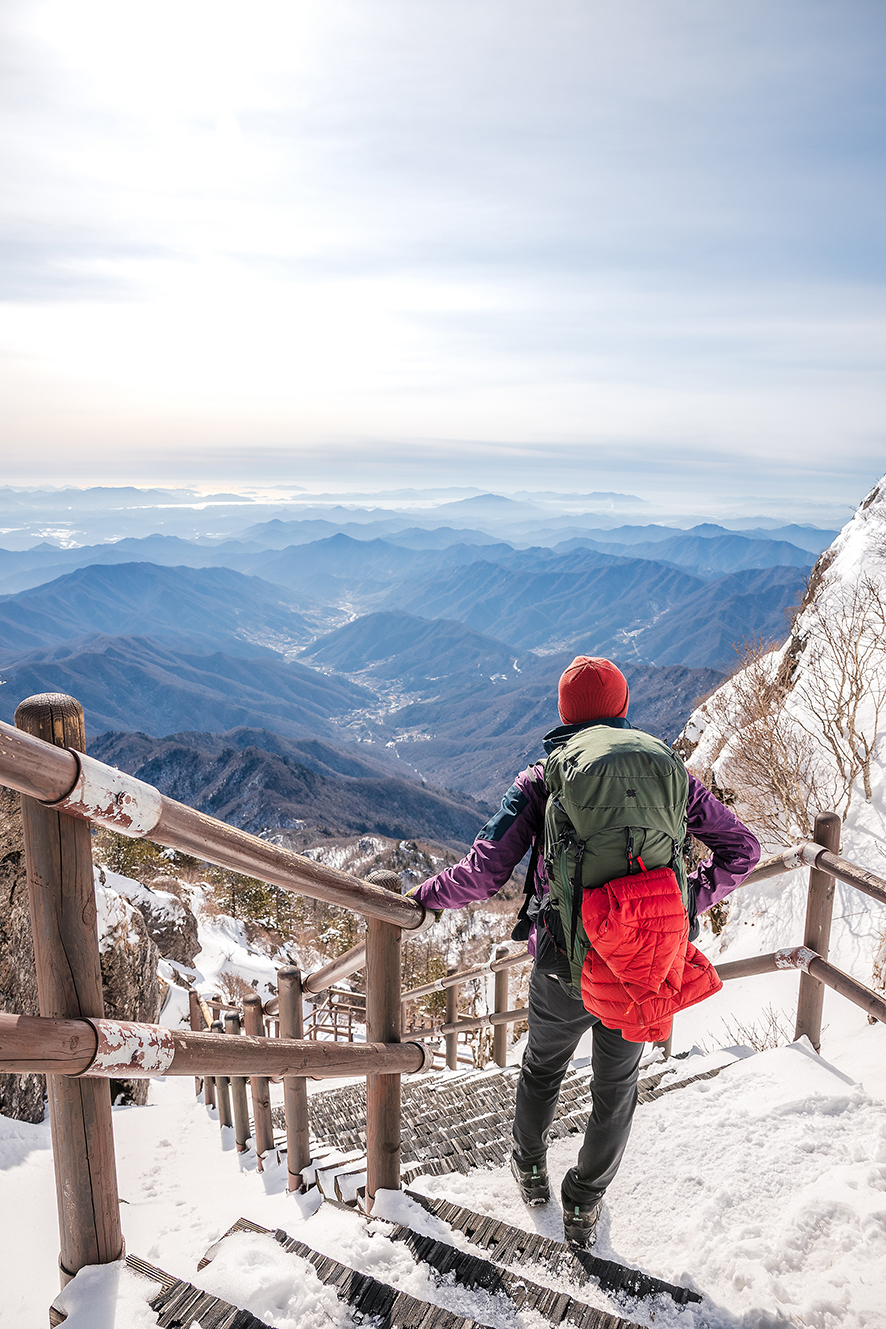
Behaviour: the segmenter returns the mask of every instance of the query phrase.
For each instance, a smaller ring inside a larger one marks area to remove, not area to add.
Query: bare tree
[[[867,574],[853,585],[816,598],[804,617],[809,630],[801,672],[793,696],[800,705],[791,707],[795,724],[813,740],[824,744],[832,774],[834,808],[845,818],[851,804],[856,780],[861,778],[866,801],[872,798],[871,765],[878,743],[881,719],[886,701],[886,604],[881,585]]]
[[[727,803],[739,803],[742,817],[769,841],[777,843],[811,836],[814,813],[824,794],[820,784],[814,741],[795,726],[784,710],[784,689],[778,679],[778,656],[759,641],[750,641],[742,646],[737,668],[731,679],[703,703],[704,720],[723,738],[717,751],[713,752],[709,769],[700,773],[705,782]]]
[[[738,668],[730,680],[703,703],[702,712],[722,740],[702,778],[727,801],[740,804],[742,816],[772,843],[811,837],[816,812],[834,809],[845,819],[859,778],[868,801],[872,798],[871,765],[876,752],[886,700],[886,600],[881,585],[868,574],[851,586],[823,581],[814,597],[808,597],[795,627],[793,651],[797,664],[786,679],[783,658],[757,641],[743,644]]]

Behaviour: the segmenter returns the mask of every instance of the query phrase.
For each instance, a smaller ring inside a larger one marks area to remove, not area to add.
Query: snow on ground
[[[886,1115],[882,1093],[865,1084],[870,1066],[886,1062],[884,1029],[868,1026],[841,1058],[817,1057],[805,1042],[757,1054],[737,1048],[669,1063],[668,1074],[685,1078],[717,1064],[726,1067],[718,1077],[693,1084],[639,1108],[625,1160],[606,1200],[596,1253],[698,1289],[706,1298],[699,1308],[664,1304],[617,1306],[592,1283],[572,1292],[655,1329],[755,1329],[759,1326],[806,1326],[817,1329],[886,1329],[883,1290],[886,1265]],[[390,1192],[380,1197],[377,1218],[368,1228],[357,1216],[318,1204],[318,1192],[293,1197],[285,1192],[285,1167],[272,1164],[260,1175],[252,1152],[238,1157],[230,1130],[218,1131],[217,1114],[195,1099],[191,1077],[154,1082],[148,1107],[115,1108],[114,1119],[123,1224],[128,1251],[245,1307],[274,1326],[319,1329],[351,1323],[348,1313],[308,1267],[282,1252],[270,1238],[237,1236],[222,1244],[214,1262],[198,1276],[195,1264],[240,1216],[288,1234],[412,1294],[504,1329],[535,1326],[538,1316],[514,1313],[502,1300],[454,1288],[417,1265],[404,1246],[385,1240],[386,1218],[432,1233],[435,1221],[407,1197]],[[1,1228],[5,1267],[0,1326],[15,1329],[42,1323],[57,1288],[57,1226],[48,1123],[32,1126],[0,1118]],[[554,1238],[562,1235],[559,1205],[529,1211],[520,1203],[507,1168],[419,1180],[417,1187]],[[86,1271],[66,1294],[71,1326],[109,1324],[121,1329],[155,1323],[143,1302],[153,1291],[120,1273]],[[575,1159],[577,1137],[555,1142],[549,1157],[555,1184]],[[525,1275],[550,1284],[550,1274],[526,1268]],[[577,1064],[585,1062],[590,1047],[578,1049]],[[115,1305],[114,1318],[100,1308]]]
[[[244,923],[223,913],[210,915],[200,909],[198,902],[191,900],[198,917],[201,949],[193,961],[197,972],[196,985],[204,999],[223,987],[225,975],[235,975],[251,985],[265,999],[276,994],[276,973],[282,962],[279,956],[275,958],[261,954],[249,944]]]

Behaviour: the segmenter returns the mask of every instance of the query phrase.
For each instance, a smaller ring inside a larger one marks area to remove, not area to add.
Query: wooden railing
[[[715,966],[722,981],[779,971],[801,970],[794,1039],[807,1036],[817,1052],[820,1048],[824,988],[829,987],[864,1010],[870,1016],[886,1024],[886,999],[828,962],[835,881],[840,880],[886,905],[886,880],[838,856],[841,820],[835,812],[826,812],[815,816],[813,841],[800,843],[759,864],[741,884],[747,886],[806,866],[810,869],[807,896],[807,909],[803,943],[777,951]],[[671,1036],[661,1045],[666,1056],[670,1054],[671,1040]]]
[[[289,1189],[297,1189],[310,1158],[305,1077],[367,1076],[367,1200],[370,1207],[378,1188],[400,1188],[400,1076],[430,1066],[425,1040],[441,1033],[447,1040],[447,1064],[455,1067],[457,1034],[488,1025],[495,1029],[494,1060],[505,1065],[507,1024],[526,1017],[525,1009],[507,1010],[508,970],[532,957],[500,947],[491,961],[404,992],[399,989],[401,932],[414,936],[432,923],[434,914],[401,893],[396,873],[378,873],[363,881],[285,850],[168,799],[152,787],[84,755],[83,711],[72,698],[50,693],[21,703],[14,728],[0,722],[0,782],[22,793],[23,832],[33,927],[40,1017],[0,1014],[0,1071],[47,1073],[58,1192],[63,1283],[85,1265],[114,1261],[122,1252],[109,1090],[109,1079],[193,1074],[245,1150],[249,1127],[245,1080],[250,1079],[257,1160],[273,1147],[268,1080],[283,1078]],[[257,994],[238,1008],[212,998],[208,1022],[196,994],[191,994],[191,1031],[103,1019],[89,822],[248,874],[288,891],[352,909],[367,917],[367,941],[304,978],[294,966],[278,972],[278,996],[263,1006]],[[824,985],[832,988],[886,1024],[886,1000],[827,961],[835,878],[886,904],[886,881],[838,857],[840,819],[830,812],[815,819],[815,842],[797,846],[758,866],[748,883],[808,865],[810,872],[806,927],[802,946],[719,966],[722,979],[782,969],[801,969],[796,1036],[806,1035],[819,1048]],[[360,969],[366,969],[365,1042],[305,1039],[302,997],[326,992]],[[410,1032],[411,1042],[401,1042],[401,1013],[405,1004],[436,991],[447,992],[446,1021]],[[490,974],[495,975],[495,1008],[489,1015],[458,1019],[455,994],[462,984]],[[276,1022],[278,1038],[265,1037],[265,1017]]]
[[[244,1135],[243,1079],[250,1077],[259,1156],[270,1145],[267,1077],[284,1076],[284,1098],[302,1125],[288,1129],[290,1184],[298,1184],[300,1168],[308,1161],[304,1085],[306,1075],[367,1075],[367,1199],[370,1207],[377,1190],[400,1185],[400,1074],[430,1065],[427,1051],[420,1042],[401,1043],[400,932],[416,933],[433,922],[433,915],[401,893],[395,873],[364,881],[288,851],[168,799],[151,786],[86,756],[83,708],[71,697],[48,693],[24,701],[16,711],[16,728],[0,722],[0,782],[22,794],[23,834],[33,930],[40,1017],[0,1016],[0,1070],[47,1073],[61,1235],[60,1267],[63,1284],[84,1266],[118,1260],[123,1249],[111,1116],[110,1079],[186,1074],[211,1078],[219,1112]],[[245,1035],[214,1018],[215,1031],[171,1031],[158,1026],[104,1020],[89,822],[259,878],[288,891],[355,910],[366,917],[367,1042],[340,1045],[306,1040],[300,1036],[301,1007],[298,975],[289,975],[290,1004],[280,1011],[281,1039],[265,1039],[260,1001],[244,1003]]]
[[[498,1066],[505,1067],[507,1059],[507,1028],[509,1024],[527,1017],[526,1008],[508,1010],[508,970],[512,967],[530,962],[533,957],[527,949],[512,953],[507,946],[498,946],[492,960],[459,972],[453,972],[424,985],[404,991],[400,1000],[405,1004],[439,991],[445,991],[447,1000],[445,1022],[408,1030],[410,1039],[429,1039],[444,1035],[446,1042],[446,1064],[449,1069],[457,1069],[457,1042],[459,1033],[493,1027],[493,1060]],[[457,1012],[457,988],[471,981],[491,974],[495,976],[493,1009],[489,1014],[459,1019]]]

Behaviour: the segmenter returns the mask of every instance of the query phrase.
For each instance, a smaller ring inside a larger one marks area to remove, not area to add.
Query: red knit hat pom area
[[[572,724],[607,718],[626,717],[629,703],[629,691],[627,681],[616,665],[604,658],[578,656],[560,677],[558,692],[559,711],[563,723]]]

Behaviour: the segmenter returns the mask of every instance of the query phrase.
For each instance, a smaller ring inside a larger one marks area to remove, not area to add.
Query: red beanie
[[[626,716],[629,703],[629,691],[627,681],[616,665],[604,658],[578,656],[564,672],[559,681],[558,698],[560,715],[564,724],[574,724],[593,720]]]

